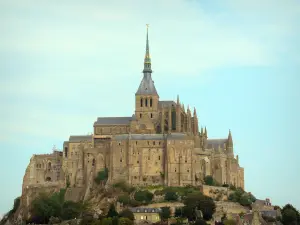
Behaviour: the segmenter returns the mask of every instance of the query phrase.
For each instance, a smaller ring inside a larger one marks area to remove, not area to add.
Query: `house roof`
[[[97,125],[126,125],[130,123],[130,121],[134,119],[132,115],[131,117],[98,117],[96,123],[95,121],[94,126]]]
[[[74,142],[88,141],[92,141],[92,135],[81,135],[77,136],[73,135],[75,136],[70,136],[69,138],[69,142],[75,143]]]
[[[187,136],[183,133],[172,133],[167,135],[161,134],[124,134],[116,135],[114,136],[115,140],[126,140],[130,138],[132,140],[174,140],[183,139]]]
[[[211,148],[217,149],[219,145],[220,146],[222,150],[224,148],[224,144],[228,143],[227,142],[227,139],[207,139],[207,148],[209,149],[213,149]]]
[[[161,208],[147,208],[141,207],[137,207],[135,208],[130,208],[130,210],[134,213],[159,213],[161,212]]]

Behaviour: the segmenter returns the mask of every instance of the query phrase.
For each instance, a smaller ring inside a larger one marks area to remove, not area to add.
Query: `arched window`
[[[141,98],[140,101],[140,106],[143,107],[143,98]]]
[[[51,181],[51,177],[47,177],[46,180],[48,182],[50,182]]]
[[[152,113],[150,114],[151,118],[153,118],[153,114]]]
[[[65,156],[67,159],[68,155],[68,147],[65,147]]]
[[[93,159],[92,162],[92,166],[95,166],[95,159]]]
[[[150,107],[152,107],[152,98],[150,98]]]
[[[148,105],[148,99],[145,99],[145,107],[149,106]]]

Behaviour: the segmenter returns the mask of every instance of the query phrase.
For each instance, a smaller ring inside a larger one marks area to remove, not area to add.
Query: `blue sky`
[[[236,153],[240,158],[240,163],[245,169],[245,188],[259,198],[270,198],[274,204],[281,205],[291,203],[300,209],[299,153],[300,101],[300,54],[300,2],[296,0],[211,0],[161,1],[157,0],[103,1],[32,1],[0,0],[0,115],[1,187],[0,215],[6,213],[12,206],[14,198],[20,195],[23,176],[32,154],[50,153],[54,144],[60,149],[69,136],[93,132],[92,125],[98,116],[131,116],[134,111],[134,94],[142,77],[143,59],[145,48],[145,24],[149,23],[150,50],[152,58],[153,78],[161,100],[176,100],[177,93],[185,105],[196,106],[200,124],[207,127],[209,138],[226,137],[231,128]]]

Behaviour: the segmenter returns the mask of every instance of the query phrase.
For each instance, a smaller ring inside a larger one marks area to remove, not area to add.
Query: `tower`
[[[135,95],[135,114],[137,119],[141,119],[146,116],[147,116],[151,119],[157,119],[158,115],[158,105],[159,97],[156,90],[152,76],[151,61],[149,48],[148,29],[148,23],[147,25],[146,46],[146,51],[144,61],[143,78]]]

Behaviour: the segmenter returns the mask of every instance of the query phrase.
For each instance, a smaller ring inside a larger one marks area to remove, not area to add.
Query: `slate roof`
[[[152,80],[151,73],[145,73],[143,78],[138,89],[136,93],[136,95],[158,95],[154,84],[154,81]]]
[[[159,213],[161,212],[161,208],[146,208],[139,207],[135,208],[130,208],[130,210],[134,213]]]
[[[223,150],[224,146],[225,143],[226,145],[227,139],[207,139],[207,148],[209,149],[213,149],[211,148],[217,149],[219,145],[220,145],[220,146]]]
[[[275,210],[262,210],[264,211],[260,211],[262,215],[275,218],[277,217],[277,211]]]
[[[172,105],[175,106],[176,106],[176,103],[173,101],[159,101],[158,104],[159,109],[160,108],[172,106]]]
[[[184,138],[186,135],[182,133],[172,133],[167,135],[159,134],[130,134],[131,141],[132,140],[165,140],[165,139],[169,140],[173,140],[184,139]],[[129,138],[129,134],[119,134],[121,135],[116,135],[113,137],[117,140],[126,140]]]
[[[126,125],[130,123],[130,121],[134,119],[133,117],[98,117],[96,123],[95,121],[94,125]]]
[[[69,138],[69,142],[75,143],[74,142],[88,141],[92,141],[92,135],[82,135],[78,136],[70,136]]]

